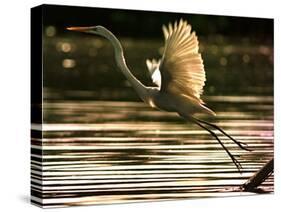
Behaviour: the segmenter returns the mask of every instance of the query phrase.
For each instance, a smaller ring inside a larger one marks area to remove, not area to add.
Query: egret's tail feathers
[[[203,104],[201,104],[202,109],[203,107],[203,112],[209,115],[216,116],[216,113],[212,110]]]

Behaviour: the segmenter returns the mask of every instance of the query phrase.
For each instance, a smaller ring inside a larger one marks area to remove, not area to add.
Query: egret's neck
[[[120,69],[134,88],[142,100],[145,101],[145,100],[147,96],[147,87],[142,84],[130,71],[126,64],[125,57],[124,59],[123,49],[119,41],[111,32],[107,30],[103,35],[106,38],[111,42],[114,48],[115,58],[117,64]]]

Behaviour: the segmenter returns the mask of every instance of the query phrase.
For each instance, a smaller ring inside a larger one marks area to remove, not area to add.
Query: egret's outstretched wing
[[[147,67],[149,71],[151,78],[154,84],[156,84],[160,89],[161,85],[161,76],[159,68],[160,64],[160,60],[156,61],[158,60],[153,59],[151,60],[147,59],[146,62]]]
[[[203,91],[203,87],[205,83],[206,78],[202,59],[201,54],[198,53],[199,45],[197,37],[193,31],[191,34],[191,27],[186,21],[180,20],[178,24],[176,21],[174,25],[170,24],[167,26],[163,26],[163,31],[165,39],[165,44],[164,51],[159,69],[161,73],[161,91],[171,93],[174,95],[182,95],[188,97],[188,98],[198,102],[203,103],[200,97]]]

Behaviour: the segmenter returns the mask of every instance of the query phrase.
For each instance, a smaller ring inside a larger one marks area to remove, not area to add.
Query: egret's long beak
[[[89,26],[91,27],[68,27],[65,29],[72,31],[86,32],[94,28],[94,26]]]

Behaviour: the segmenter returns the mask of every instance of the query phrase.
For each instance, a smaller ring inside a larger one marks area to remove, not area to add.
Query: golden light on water
[[[220,59],[220,63],[222,66],[226,66],[228,61],[227,60],[225,57],[221,57]]]
[[[58,52],[59,51],[66,53],[70,52],[74,50],[74,47],[71,43],[67,42],[59,42],[56,44],[56,48]]]
[[[72,49],[70,44],[68,43],[63,43],[61,48],[63,52],[70,52],[71,50]]]
[[[51,37],[55,36],[56,34],[56,28],[53,26],[48,26],[47,28],[46,26],[45,32],[46,36]]]
[[[234,111],[226,107],[217,108],[219,123],[230,134],[240,141],[247,143],[253,151],[248,152],[241,150],[234,144],[222,136],[223,141],[232,153],[239,156],[243,167],[242,174],[238,172],[220,144],[213,139],[208,132],[198,128],[198,126],[178,120],[177,114],[159,111],[148,108],[143,102],[107,101],[66,101],[48,102],[44,105],[48,113],[44,114],[46,122],[42,125],[31,124],[32,130],[39,130],[45,133],[43,138],[32,138],[31,148],[37,152],[46,151],[42,157],[32,153],[32,183],[34,190],[39,189],[43,180],[45,193],[47,198],[46,207],[52,207],[57,206],[91,204],[120,201],[127,202],[139,198],[146,201],[154,199],[206,197],[217,197],[249,195],[248,192],[241,191],[240,186],[265,164],[273,155],[273,117],[271,111],[260,109],[249,110],[249,106],[261,105],[273,107],[273,96],[206,96],[207,101],[213,104],[225,105],[238,103],[242,105],[241,110]],[[267,192],[273,192],[274,174],[260,188]],[[43,171],[43,178],[36,177]],[[143,117],[141,121],[134,117]],[[72,59],[64,59],[71,63]],[[58,121],[54,122],[53,116]]]
[[[261,54],[268,55],[270,54],[270,48],[269,48],[266,46],[260,46],[259,49],[259,51]]]
[[[76,61],[73,59],[64,59],[62,62],[62,66],[65,68],[74,68],[76,65]]]

